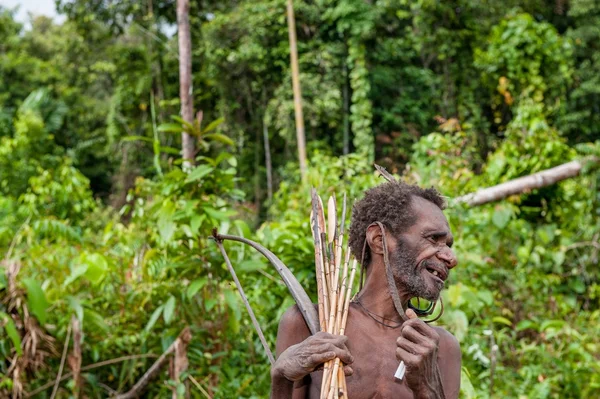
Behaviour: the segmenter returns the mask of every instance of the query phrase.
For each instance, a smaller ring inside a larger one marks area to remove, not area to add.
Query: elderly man
[[[277,340],[277,360],[271,371],[272,383],[271,398],[294,399],[319,398],[323,363],[336,357],[345,362],[349,397],[353,399],[396,398],[457,398],[460,390],[461,354],[457,340],[443,328],[430,326],[420,319],[408,305],[411,298],[422,298],[432,301],[438,300],[450,270],[458,264],[452,249],[453,237],[443,212],[444,200],[437,191],[397,182],[388,182],[367,191],[364,198],[354,205],[348,243],[352,252],[366,270],[365,284],[351,304],[349,311],[346,336],[337,336],[321,332],[312,336],[298,308],[294,306],[285,313],[280,322]],[[401,360],[406,364],[406,374],[402,380],[395,378],[394,374]]]

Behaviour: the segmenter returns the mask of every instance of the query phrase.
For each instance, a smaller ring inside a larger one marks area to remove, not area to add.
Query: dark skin
[[[344,363],[349,395],[352,399],[395,398],[438,398],[453,399],[458,398],[460,387],[461,353],[457,340],[443,328],[430,326],[418,319],[412,310],[406,310],[407,302],[417,294],[409,290],[401,275],[395,278],[400,298],[409,320],[403,322],[395,309],[388,290],[384,264],[382,231],[376,224],[367,228],[367,243],[370,249],[371,261],[367,269],[365,285],[358,296],[362,305],[388,326],[377,323],[358,303],[352,303],[349,310],[346,336],[337,336],[325,333],[311,335],[298,308],[294,306],[285,313],[280,322],[277,340],[277,360],[271,371],[272,381],[271,399],[296,399],[319,398],[323,363],[338,356]],[[436,204],[415,196],[411,203],[418,220],[397,238],[386,230],[386,240],[392,268],[398,261],[394,255],[400,240],[414,255],[410,271],[419,282],[419,296],[437,298],[449,271],[457,265],[456,257],[450,248],[453,240],[446,218]],[[400,362],[404,361],[408,370],[401,382],[393,376]]]

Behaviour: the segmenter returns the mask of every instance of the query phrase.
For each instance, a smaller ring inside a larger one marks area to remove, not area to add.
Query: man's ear
[[[370,250],[372,254],[376,254],[383,255],[382,231],[379,225],[374,223],[370,225],[367,229],[366,234],[366,240]]]

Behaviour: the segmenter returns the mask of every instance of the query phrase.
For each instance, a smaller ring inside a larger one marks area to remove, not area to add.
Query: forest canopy
[[[447,211],[459,263],[443,293],[446,310],[439,323],[455,335],[462,348],[461,398],[600,398],[600,170],[600,3],[593,0],[550,1],[300,0],[293,1],[307,159],[306,176],[300,173],[286,0],[191,0],[189,11],[192,120],[186,120],[180,89],[181,34],[176,1],[130,1],[56,0],[63,23],[42,16],[32,17],[27,28],[15,19],[15,10],[0,6],[0,354],[0,397],[102,397],[129,392],[172,343],[186,341],[187,368],[179,375],[167,366],[145,387],[146,397],[267,398],[270,385],[269,363],[218,249],[209,238],[213,228],[261,242],[285,262],[308,292],[316,298],[313,245],[310,229],[310,189],[358,200],[366,189],[383,182],[373,168],[374,161],[407,182],[436,187],[452,204]],[[279,320],[294,300],[266,261],[238,243],[225,244],[268,341],[273,348]],[[463,195],[569,162],[580,161],[583,167],[577,177],[477,207],[452,202]],[[186,135],[192,138],[191,159],[181,157]]]

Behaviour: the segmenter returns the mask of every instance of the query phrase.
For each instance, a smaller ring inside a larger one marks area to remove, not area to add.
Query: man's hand
[[[347,337],[335,335],[323,332],[320,332],[295,345],[291,346],[281,353],[272,369],[273,376],[282,376],[291,381],[298,381],[316,369],[317,367],[325,362],[339,357],[344,364],[352,364],[353,358],[346,346]],[[345,367],[346,375],[351,374],[351,369]]]
[[[418,318],[412,309],[407,309],[406,314],[409,319],[402,325],[400,337],[397,340],[397,345],[396,356],[399,361],[404,361],[406,368],[405,378],[408,386],[413,392],[416,398],[444,398],[444,393],[441,379],[441,375],[438,366],[438,350],[440,337],[436,331]]]

